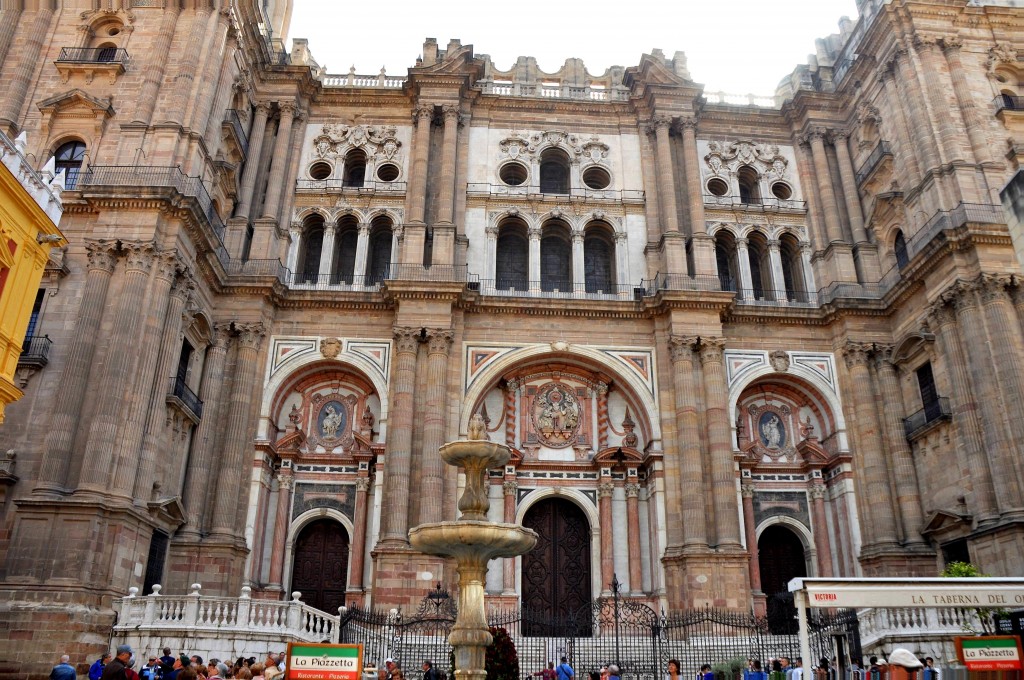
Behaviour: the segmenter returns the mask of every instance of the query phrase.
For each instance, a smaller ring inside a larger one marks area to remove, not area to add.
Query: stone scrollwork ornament
[[[336,338],[325,338],[320,341],[320,350],[323,357],[330,359],[337,358],[342,349],[342,343],[340,339]]]

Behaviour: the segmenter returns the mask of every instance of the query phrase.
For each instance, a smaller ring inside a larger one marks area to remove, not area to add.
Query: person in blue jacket
[[[106,665],[111,659],[111,653],[105,653],[91,665],[89,672],[89,680],[100,680],[104,669]]]

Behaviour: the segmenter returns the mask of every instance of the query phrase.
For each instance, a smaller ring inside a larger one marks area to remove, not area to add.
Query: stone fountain
[[[454,649],[457,680],[483,680],[485,676],[485,650],[492,640],[486,617],[484,594],[485,579],[489,561],[501,557],[514,557],[530,551],[537,543],[537,533],[515,524],[487,522],[487,513],[490,503],[487,493],[486,475],[488,469],[503,467],[510,458],[509,447],[485,440],[486,425],[478,413],[471,420],[468,439],[444,444],[439,450],[442,459],[448,464],[463,468],[466,479],[465,490],[457,505],[461,516],[455,521],[424,524],[409,530],[410,545],[422,553],[455,559],[459,580],[458,612],[449,640]]]

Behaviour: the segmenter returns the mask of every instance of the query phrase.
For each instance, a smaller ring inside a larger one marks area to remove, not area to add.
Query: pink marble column
[[[724,369],[724,338],[701,338],[699,348],[704,377],[707,438],[711,463],[711,490],[714,502],[716,538],[718,549],[741,549],[739,515],[736,498],[736,480],[730,429],[732,420],[728,411],[728,390]]]
[[[291,498],[294,479],[290,468],[282,468],[278,474],[278,487],[277,508],[273,533],[271,556],[270,582],[269,589],[283,590],[283,577],[285,553],[284,547],[287,541],[287,534],[290,521]]]
[[[610,593],[610,586],[614,574],[613,535],[612,503],[613,485],[612,481],[604,481],[598,485],[600,530],[601,593]]]
[[[755,614],[764,615],[766,605],[765,598],[761,590],[758,547],[757,543],[755,517],[753,506],[753,499],[755,492],[755,487],[750,483],[742,483],[741,489],[744,523],[744,533],[748,552],[750,556],[748,567],[749,578],[755,606]]]
[[[362,605],[361,596],[363,589],[365,550],[367,536],[369,492],[371,485],[371,479],[367,476],[357,478],[353,524],[353,533],[350,551],[350,572],[347,592],[359,593],[360,602],[356,603]]]
[[[639,497],[640,485],[635,481],[630,481],[625,486],[627,513],[627,521],[629,556],[629,584],[630,594],[641,595],[643,591],[641,552],[641,544],[639,510]]]
[[[833,576],[831,557],[832,552],[830,538],[825,513],[825,498],[826,488],[821,482],[810,486],[809,493],[814,526],[813,530],[815,546],[817,554],[818,577],[828,578]]]
[[[503,522],[508,523],[513,523],[515,519],[518,485],[515,479],[509,479],[507,477],[502,486],[504,495],[503,516]],[[515,558],[505,558],[503,562],[503,595],[510,596],[515,596]]]
[[[597,434],[598,450],[602,450],[608,447],[609,416],[608,395],[608,385],[602,382],[598,384],[596,391],[597,401]]]

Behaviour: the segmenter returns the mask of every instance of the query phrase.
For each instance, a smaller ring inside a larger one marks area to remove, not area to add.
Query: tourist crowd
[[[205,660],[199,655],[182,653],[173,656],[169,647],[162,648],[162,656],[151,655],[145,663],[139,666],[139,660],[129,645],[120,645],[113,654],[105,653],[91,664],[88,675],[91,680],[271,680],[285,671],[285,653],[268,652],[264,660],[259,662],[255,657],[246,658],[240,657],[233,662],[212,658]],[[68,655],[64,655],[50,673],[50,680],[76,680],[76,671]]]

